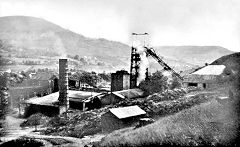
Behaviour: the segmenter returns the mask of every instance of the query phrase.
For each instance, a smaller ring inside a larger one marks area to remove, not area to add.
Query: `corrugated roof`
[[[131,106],[118,108],[114,108],[110,109],[110,112],[120,119],[131,117],[141,115],[146,114],[146,112],[136,105],[135,106]]]
[[[58,101],[59,93],[60,92],[56,92],[42,97],[37,97],[31,98],[27,100],[25,100],[25,103],[31,104],[42,105],[53,106],[53,102],[54,103]]]
[[[30,99],[25,101],[25,103],[34,104],[43,105],[47,105],[52,106],[53,104],[54,103],[58,101],[59,93],[60,92],[56,92],[42,97],[38,97],[30,98]],[[91,97],[92,96],[100,94],[95,92],[78,91],[68,90],[68,96],[71,101],[71,99],[78,100],[85,100]]]
[[[112,93],[122,98],[129,98],[129,99],[133,98],[142,97],[144,93],[141,89],[135,88],[137,89],[129,89],[120,91],[116,91]]]
[[[225,65],[209,65],[205,67],[200,69],[200,70],[197,71],[191,74],[206,75],[218,75],[222,74],[224,70],[226,67]]]
[[[71,98],[75,98],[80,99],[78,98],[82,99],[89,98],[89,97],[99,95],[100,93],[93,92],[81,91],[68,90],[68,97]]]

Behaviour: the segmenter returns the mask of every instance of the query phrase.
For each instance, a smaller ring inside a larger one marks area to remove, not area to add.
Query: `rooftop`
[[[226,67],[225,65],[207,65],[209,66],[204,67],[197,71],[192,73],[192,74],[203,75],[218,75],[222,74],[224,70]]]
[[[110,112],[120,119],[131,117],[136,116],[142,115],[147,113],[146,112],[136,105],[135,106],[131,106],[118,108],[114,108],[110,109]]]
[[[31,98],[25,101],[25,103],[32,104],[44,105],[53,106],[54,103],[58,101],[59,93],[60,92],[56,92],[42,97],[37,97]],[[85,100],[91,97],[92,96],[100,94],[95,92],[78,91],[68,90],[68,96],[70,100],[79,101]]]
[[[130,98],[128,99],[141,97],[145,94],[144,93],[141,89],[136,88],[134,89],[130,89],[118,91],[112,92],[114,94],[122,98]]]
[[[72,98],[87,98],[91,96],[98,95],[99,93],[94,92],[82,91],[68,90],[68,96]]]
[[[60,92],[56,92],[42,97],[37,97],[31,98],[27,100],[25,100],[25,103],[30,104],[45,105],[49,106],[53,106],[53,102],[54,103],[58,101],[59,93]]]

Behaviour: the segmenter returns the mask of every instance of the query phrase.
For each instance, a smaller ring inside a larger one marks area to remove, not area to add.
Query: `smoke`
[[[67,56],[65,48],[63,43],[62,42],[61,38],[59,38],[59,37],[55,35],[56,37],[56,39],[53,45],[54,50],[58,52],[60,56],[61,59],[66,58],[67,58]]]
[[[140,46],[140,45],[136,47],[137,49],[137,53],[141,54],[140,55],[140,59],[141,59],[139,67],[139,75],[137,79],[137,85],[139,85],[141,81],[143,81],[145,79],[146,75],[146,70],[149,66],[149,62],[146,55],[145,48],[144,50],[143,46]]]
[[[171,85],[173,81],[173,77],[171,73],[168,71],[164,70],[162,73],[164,77],[165,76],[167,79],[167,84],[170,85]]]

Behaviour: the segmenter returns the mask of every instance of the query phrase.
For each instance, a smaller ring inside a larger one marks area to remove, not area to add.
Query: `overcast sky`
[[[234,51],[240,51],[240,0],[0,0],[0,16],[21,15],[39,17],[48,20],[65,28],[88,37],[97,38],[105,38],[111,40],[119,41],[124,43],[131,44],[131,32],[147,32],[151,35],[149,41],[152,46],[161,45],[215,45],[224,47]]]

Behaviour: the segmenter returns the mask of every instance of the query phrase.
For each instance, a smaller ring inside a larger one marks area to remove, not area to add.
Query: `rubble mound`
[[[147,112],[148,115],[151,116],[162,115],[160,116],[172,114],[188,108],[205,101],[208,100],[208,96],[207,98],[204,94],[198,94],[190,96],[185,96],[186,94],[191,92],[198,91],[199,89],[195,87],[189,87],[187,88],[183,88],[171,90],[167,90],[163,92],[156,93],[147,97],[146,99],[138,99],[131,101],[133,100],[125,100],[115,105],[118,107],[129,106],[133,105],[137,105],[142,109]]]
[[[102,131],[101,126],[101,115],[108,111],[109,107],[110,108],[114,106],[109,106],[107,107],[83,112],[81,111],[77,111],[70,113],[69,113],[67,118],[63,115],[52,118],[47,125],[48,127],[47,129],[41,132],[42,134],[49,135],[72,136],[71,137],[83,138],[84,136],[93,135],[101,132]]]
[[[179,98],[190,92],[196,91],[199,89],[195,87],[189,87],[187,88],[179,88],[171,90],[166,90],[163,92],[156,93],[151,95],[147,97],[147,100],[151,100],[155,102],[170,100],[174,100]]]
[[[39,113],[36,114],[34,114],[27,118],[27,120],[20,124],[21,127],[25,127],[32,126],[36,125],[36,119],[39,119],[39,123],[37,124],[45,126],[48,122],[48,121],[51,119],[43,114]]]
[[[187,97],[183,97],[175,100],[169,101],[165,101],[154,103],[153,101],[150,106],[151,112],[154,115],[160,115],[162,116],[175,113],[181,111],[181,110],[189,108],[193,106],[204,102],[213,97],[208,97],[203,94],[198,94],[196,95]]]

